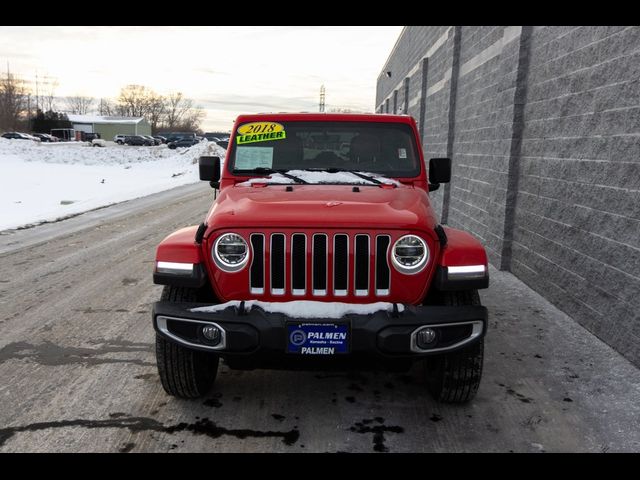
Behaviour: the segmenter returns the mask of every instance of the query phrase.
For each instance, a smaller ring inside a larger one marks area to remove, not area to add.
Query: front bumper
[[[155,330],[166,339],[193,349],[216,352],[225,357],[246,357],[275,356],[300,358],[301,355],[286,353],[288,340],[286,326],[288,322],[330,323],[348,323],[350,332],[349,354],[369,354],[389,358],[405,358],[418,357],[457,350],[480,340],[486,332],[487,320],[487,308],[480,306],[407,306],[400,313],[397,308],[392,312],[380,311],[367,315],[349,314],[339,319],[306,319],[292,318],[280,313],[269,313],[255,306],[247,313],[243,307],[230,306],[224,310],[213,312],[192,312],[191,309],[208,305],[199,303],[181,303],[161,301],[153,305],[153,321]],[[437,341],[428,348],[419,348],[416,339],[417,332],[423,327],[430,327],[437,332]],[[218,344],[210,346],[202,335],[201,328],[210,324],[222,330],[222,335]]]

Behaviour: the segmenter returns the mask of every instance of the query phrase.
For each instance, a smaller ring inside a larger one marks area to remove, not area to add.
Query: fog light
[[[214,345],[219,343],[221,339],[221,333],[219,328],[211,325],[206,326],[202,327],[201,332],[203,336],[210,344]]]
[[[416,342],[418,347],[422,349],[427,349],[432,347],[436,341],[437,337],[437,332],[433,329],[429,328],[425,328],[417,332]]]

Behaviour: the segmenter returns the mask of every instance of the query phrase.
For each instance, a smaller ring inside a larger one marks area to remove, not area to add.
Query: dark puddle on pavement
[[[390,426],[384,425],[385,419],[381,417],[376,417],[372,419],[364,419],[359,422],[357,422],[349,429],[353,432],[361,434],[373,433],[373,450],[376,452],[388,452],[389,450],[385,443],[386,442],[385,433],[393,433],[400,434],[404,433],[404,428],[400,426]]]
[[[131,433],[146,432],[156,432],[170,434],[182,432],[188,432],[194,435],[204,435],[210,438],[215,439],[225,436],[230,436],[238,439],[253,438],[281,438],[283,443],[288,446],[294,445],[300,437],[300,431],[295,427],[288,431],[275,431],[271,430],[265,431],[249,429],[231,429],[219,426],[208,418],[201,418],[192,423],[183,422],[172,425],[166,425],[154,419],[146,417],[130,417],[120,416],[125,414],[116,413],[109,415],[113,418],[102,420],[76,419],[33,423],[21,426],[9,427],[0,429],[0,448],[17,433],[26,432],[33,432],[50,429],[73,427],[81,427],[89,429],[101,429],[105,428],[128,429]],[[120,449],[120,452],[127,448],[129,452],[135,446],[129,443]]]
[[[106,340],[95,342],[102,345],[98,348],[68,347],[60,346],[47,341],[39,344],[33,344],[26,342],[13,342],[0,349],[0,363],[13,359],[28,359],[42,365],[56,366],[73,364],[90,365],[113,364],[130,364],[155,367],[155,363],[148,362],[138,359],[129,359],[102,357],[102,355],[128,353],[149,353],[152,344],[115,340]]]
[[[121,453],[128,453],[135,447],[135,443],[128,443],[119,449],[120,454]]]
[[[518,392],[511,387],[508,386],[502,383],[496,382],[498,386],[504,388],[506,393],[511,396],[523,403],[535,403],[534,399],[526,396]]]
[[[223,395],[219,393],[213,397],[206,400],[203,403],[204,406],[219,408],[223,406],[223,405],[220,400],[220,397]]]

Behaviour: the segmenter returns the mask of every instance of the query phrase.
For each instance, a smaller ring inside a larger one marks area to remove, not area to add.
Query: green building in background
[[[72,128],[77,132],[94,133],[98,133],[102,139],[112,141],[115,136],[119,134],[128,135],[151,135],[151,127],[148,121],[143,117],[104,116],[68,114],[69,121],[72,123]]]

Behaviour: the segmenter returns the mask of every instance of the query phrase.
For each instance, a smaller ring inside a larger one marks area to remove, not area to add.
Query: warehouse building
[[[151,127],[147,120],[143,117],[102,116],[69,114],[68,117],[73,129],[77,132],[94,133],[100,134],[100,137],[107,140],[112,140],[114,136],[118,134],[131,135],[151,135]]]
[[[430,196],[443,223],[470,231],[485,244],[493,266],[511,272],[637,365],[640,361],[640,26],[549,26],[412,26],[404,28],[377,80],[376,112],[411,114],[419,124],[426,159],[444,156],[453,158],[453,182]]]

